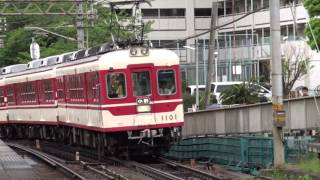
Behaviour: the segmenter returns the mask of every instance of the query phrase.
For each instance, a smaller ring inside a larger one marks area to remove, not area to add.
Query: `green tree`
[[[221,103],[225,105],[238,104],[252,104],[258,102],[259,102],[260,98],[259,97],[259,89],[256,88],[253,84],[254,83],[248,83],[242,82],[244,83],[234,85],[227,89],[222,92],[221,91],[220,97]]]
[[[309,14],[310,18],[309,23],[313,32],[313,36],[312,34],[310,29],[307,24],[305,30],[305,34],[308,40],[308,43],[312,49],[316,49],[316,45],[320,46],[320,18],[319,20],[320,12],[320,0],[303,0],[304,6],[307,10]],[[315,40],[313,37],[314,34],[315,38]]]
[[[70,37],[76,38],[76,27],[75,29],[76,20],[74,16],[15,16],[13,17],[7,17],[7,24],[8,24],[5,42],[5,48],[0,49],[0,65],[1,67],[13,64],[21,63],[25,63],[31,60],[29,53],[29,47],[33,36],[40,47],[41,57],[46,57],[63,53],[77,50],[77,42],[66,40],[50,34],[34,34],[30,31],[23,28],[27,26],[43,27],[51,31]],[[94,26],[88,28],[89,42],[90,48],[106,42],[111,42],[111,32],[117,39],[121,40],[134,37],[133,36],[132,32],[128,32],[126,28],[120,26],[123,24],[132,24],[133,19],[130,15],[120,12],[118,16],[120,22],[110,21],[112,15],[109,8],[98,5],[93,8],[97,10],[97,17],[94,21]],[[150,31],[151,27],[151,23],[147,23],[145,27],[145,31]],[[65,3],[66,9],[73,4]],[[43,2],[42,6],[47,6],[49,5]],[[28,12],[33,10],[31,7]],[[19,6],[23,6],[27,4],[22,4]],[[0,5],[0,7],[4,5]]]

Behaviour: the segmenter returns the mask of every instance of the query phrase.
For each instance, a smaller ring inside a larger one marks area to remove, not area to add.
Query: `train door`
[[[130,71],[131,75],[131,79],[133,98],[135,98],[135,103],[137,115],[134,119],[134,126],[139,126],[156,125],[157,123],[155,118],[154,109],[154,105],[153,103],[154,99],[153,95],[154,91],[152,87],[153,86],[152,81],[152,67],[150,66],[151,67],[135,68],[131,68]]]

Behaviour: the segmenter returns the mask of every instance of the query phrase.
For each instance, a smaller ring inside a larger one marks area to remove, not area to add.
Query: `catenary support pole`
[[[285,164],[284,157],[284,146],[282,140],[282,128],[285,124],[285,114],[283,106],[282,75],[281,51],[280,32],[280,0],[271,0],[270,5],[271,35],[272,40],[271,43],[271,55],[272,67],[271,65],[272,73],[272,99],[273,121],[273,138],[274,166],[277,168],[281,167]]]
[[[84,23],[83,6],[83,2],[79,0],[76,5],[77,5],[77,10],[78,14],[76,20],[77,20],[76,24],[77,30],[77,37],[78,45],[78,49],[84,49],[85,47],[84,42],[85,44],[84,29]]]
[[[217,15],[218,9],[217,5],[217,0],[213,1],[212,4],[211,17],[210,36],[209,43],[208,48],[209,46],[208,55],[208,69],[206,85],[205,94],[205,102],[207,107],[210,103],[211,84],[213,77],[213,70],[215,69],[213,66],[213,61],[214,55],[213,57],[215,41],[216,31],[217,19],[218,13]]]

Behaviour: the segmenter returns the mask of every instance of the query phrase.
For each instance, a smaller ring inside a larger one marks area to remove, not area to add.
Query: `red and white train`
[[[0,110],[1,136],[12,138],[33,138],[48,139],[97,148],[110,153],[115,153],[133,149],[138,150],[147,147],[154,147],[165,146],[180,133],[183,122],[183,109],[178,57],[173,51],[162,49],[152,49],[142,46],[120,49],[115,49],[112,45],[106,44],[102,46],[33,61],[27,65],[21,64],[2,68],[2,74],[0,78]]]

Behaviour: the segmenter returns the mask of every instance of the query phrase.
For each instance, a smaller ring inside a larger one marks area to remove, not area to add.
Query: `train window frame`
[[[4,86],[1,86],[0,89],[0,106],[2,107],[6,105],[5,98],[5,90]]]
[[[57,81],[56,79],[57,85],[57,100],[60,102],[64,102],[66,93],[65,94],[64,82],[64,78],[62,77],[57,77]]]
[[[86,86],[85,79],[85,75],[83,74],[75,74],[67,76],[67,86],[66,90],[67,94],[67,101],[73,103],[82,103],[86,101],[86,89],[85,91]],[[79,83],[78,81],[79,78]]]
[[[177,77],[176,73],[177,74],[175,69],[169,68],[161,68],[163,69],[158,69],[157,72],[156,76],[157,82],[157,91],[158,95],[163,96],[172,96],[177,94],[178,90],[177,87],[178,89],[177,84]],[[174,74],[174,84],[175,92],[171,94],[162,94],[159,92],[160,88],[159,83],[159,72],[164,70],[172,70]]]
[[[124,99],[128,97],[127,83],[127,79],[126,74],[125,72],[109,72],[105,75],[106,87],[106,91],[107,95],[106,93],[108,99],[113,99],[111,100],[120,99]],[[125,96],[121,97],[110,97],[109,94],[109,85],[108,76],[112,74],[123,74],[124,78],[124,84]]]
[[[132,83],[131,81],[132,87],[132,95],[135,97],[152,97],[153,93],[152,80],[152,71],[149,69],[140,69],[137,71],[132,71],[131,74],[131,79]],[[150,90],[150,94],[146,95],[136,95],[134,94],[135,92],[134,86],[135,84],[133,80],[134,80],[133,75],[135,73],[140,73],[143,72],[148,72],[149,74],[149,80],[150,86],[149,84]]]
[[[18,96],[17,101],[19,105],[29,104],[33,104],[37,103],[37,97],[35,89],[36,86],[34,81],[28,81],[30,82],[25,82],[18,84],[18,88],[16,89],[20,89],[17,92]]]
[[[54,86],[53,79],[46,79],[48,80],[44,80],[43,84],[44,86],[43,91],[44,97],[43,101],[44,99],[44,102],[49,103],[53,103],[55,99],[54,94]],[[46,89],[48,87],[51,89]],[[47,86],[48,85],[50,86]]]
[[[88,103],[92,103],[97,104],[101,102],[101,98],[100,89],[101,85],[100,81],[100,77],[98,72],[90,72],[86,73],[86,81],[87,95]]]
[[[11,84],[6,87],[7,95],[7,101],[8,105],[16,105],[16,99],[15,94],[16,94],[14,86],[14,84]],[[11,89],[12,90],[12,94],[9,94],[9,90]],[[12,97],[12,101],[8,101],[11,99],[8,97]]]

